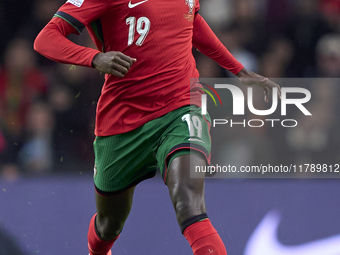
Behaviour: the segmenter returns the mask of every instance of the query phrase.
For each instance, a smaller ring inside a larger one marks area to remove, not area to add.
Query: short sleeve
[[[97,19],[102,14],[107,10],[108,0],[68,0],[65,4],[61,6],[54,16],[55,17],[61,18],[67,22],[74,27],[79,34],[80,34],[85,27],[92,21]]]

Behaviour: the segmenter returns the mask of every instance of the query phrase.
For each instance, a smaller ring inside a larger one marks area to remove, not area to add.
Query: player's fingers
[[[269,95],[269,91],[268,87],[263,87],[264,93],[264,98],[265,102],[268,102]]]
[[[280,100],[281,98],[281,88],[277,83],[278,93]]]
[[[110,73],[111,74],[118,77],[124,77],[124,73],[123,75],[122,73],[118,71],[113,69]]]
[[[130,57],[120,52],[119,51],[118,55],[120,58],[126,61],[131,65],[136,62],[136,59]]]
[[[130,69],[131,65],[128,61],[125,60],[120,58],[121,57],[117,57],[115,60],[115,62],[124,67],[128,70]]]
[[[121,72],[125,70],[120,70],[120,68],[124,68],[126,71],[126,68],[122,67],[115,63],[111,63],[110,67],[110,71],[108,73],[118,77],[124,77],[125,74]]]
[[[111,65],[111,69],[114,70],[115,70],[123,74],[124,76],[127,72],[128,70],[129,69],[115,62],[114,61]]]
[[[267,81],[270,83],[268,83],[272,89],[273,88],[276,87],[278,92],[277,92],[280,99],[281,99],[281,90],[280,86],[276,83],[270,80]]]

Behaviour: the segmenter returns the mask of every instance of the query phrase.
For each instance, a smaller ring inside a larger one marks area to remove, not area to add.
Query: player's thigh
[[[205,173],[194,174],[195,166],[204,166],[210,163],[211,142],[210,137],[210,117],[201,115],[200,108],[192,106],[190,107],[184,107],[173,113],[173,119],[167,130],[163,134],[161,140],[162,142],[157,152],[157,160],[160,168],[163,175],[164,181],[168,187],[170,196],[176,213],[179,224],[187,219],[200,214],[205,213],[204,192],[204,181]]]
[[[195,169],[195,165],[205,166],[207,164],[205,159],[203,155],[187,150],[179,151],[184,153],[174,153],[172,156],[168,171],[167,179],[167,183],[166,183],[168,187],[176,187],[176,189],[187,189],[191,190],[195,193],[197,192],[199,193],[203,187],[205,178],[205,173],[201,172],[193,175]]]
[[[206,162],[202,155],[194,154],[185,154],[175,157],[170,164],[167,180],[167,184],[169,191],[170,197],[176,212],[185,215],[177,215],[181,218],[189,218],[194,216],[205,212],[204,189],[204,183],[205,177],[204,173],[200,173],[193,178],[191,175],[191,171],[195,171],[194,164],[206,165]],[[184,210],[184,212],[179,212],[179,210]]]
[[[118,194],[111,196],[104,196],[96,192],[96,205],[97,209],[96,224],[96,228],[104,240],[110,240],[119,235],[123,229],[126,220],[129,214],[131,209],[134,191],[135,187],[132,187]]]
[[[95,167],[94,180],[96,191],[104,196],[110,196],[122,193],[128,189],[137,185],[141,181],[154,176],[157,168],[156,164],[156,160],[149,140],[143,136],[143,130],[142,127],[129,132],[112,136],[104,137],[97,137],[94,142],[95,162]]]
[[[118,221],[125,221],[131,209],[135,187],[131,187],[123,192],[115,195],[109,196],[104,196],[95,191],[95,193],[97,212],[98,217],[103,218],[109,218],[114,219]]]

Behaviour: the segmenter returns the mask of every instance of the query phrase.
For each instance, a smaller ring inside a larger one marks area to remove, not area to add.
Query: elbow
[[[49,24],[47,24],[40,32],[35,39],[33,44],[33,48],[34,50],[42,55],[45,55],[46,52],[49,51],[49,47],[51,46],[53,35],[52,36],[53,30],[51,30],[51,25]]]
[[[39,52],[39,43],[37,38],[36,38],[33,45],[33,49],[37,52]]]
[[[40,32],[34,41],[33,45],[33,49],[37,52],[41,54],[43,53],[44,49],[43,45],[44,47],[44,45],[42,37],[43,38],[41,35],[42,32]]]

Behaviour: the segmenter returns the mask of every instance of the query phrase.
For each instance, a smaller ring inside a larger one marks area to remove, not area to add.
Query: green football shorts
[[[94,181],[97,192],[103,195],[113,195],[124,191],[129,188],[134,186],[145,179],[153,177],[159,169],[166,184],[167,166],[171,164],[172,159],[180,155],[192,153],[202,154],[205,158],[208,164],[210,164],[211,141],[210,136],[210,124],[211,120],[209,115],[202,116],[200,108],[192,105],[182,107],[149,122],[140,127],[129,132],[111,136],[101,137],[96,137],[94,144],[95,159],[94,174]]]

